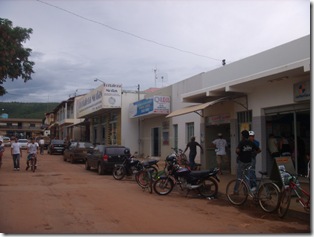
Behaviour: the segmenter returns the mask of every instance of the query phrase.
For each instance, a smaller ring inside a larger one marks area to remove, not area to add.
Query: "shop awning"
[[[224,99],[226,99],[226,97],[224,97],[213,101],[201,104],[192,106],[190,106],[180,109],[177,110],[172,112],[165,117],[168,118],[169,118],[186,114],[193,112],[198,112],[196,111],[202,110],[223,100]]]

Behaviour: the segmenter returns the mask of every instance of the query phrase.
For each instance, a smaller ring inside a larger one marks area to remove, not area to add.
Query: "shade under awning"
[[[201,104],[192,106],[190,106],[180,109],[177,110],[172,112],[165,117],[167,118],[173,117],[186,114],[193,112],[194,112],[205,109],[206,108],[223,100],[224,99],[226,99],[226,97],[224,97],[213,101]]]

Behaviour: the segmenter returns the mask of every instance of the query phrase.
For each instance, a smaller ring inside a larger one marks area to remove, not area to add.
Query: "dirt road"
[[[178,191],[173,192],[167,196],[161,196],[142,191],[133,179],[128,179],[120,181],[114,180],[111,175],[100,176],[94,171],[86,171],[83,164],[73,164],[62,161],[62,155],[39,155],[38,168],[35,173],[25,170],[25,154],[21,161],[21,171],[13,171],[13,164],[7,148],[4,157],[3,164],[0,170],[0,232],[10,234],[88,234],[101,233],[105,234],[118,233],[150,234],[151,233],[162,234],[166,233],[212,234],[222,233],[227,234],[252,233],[310,233],[310,215],[303,213],[296,215],[291,211],[286,218],[282,220],[275,214],[267,214],[249,200],[243,207],[236,208],[228,203],[224,195],[225,187],[222,187],[225,176],[221,176],[222,181],[218,198],[213,200],[203,199],[191,196],[187,198]]]

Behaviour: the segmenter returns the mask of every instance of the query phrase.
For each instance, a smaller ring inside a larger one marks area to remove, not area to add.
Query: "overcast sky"
[[[33,49],[30,60],[35,61],[33,79],[25,83],[20,79],[14,81],[8,80],[4,85],[9,93],[0,97],[0,101],[39,102],[60,102],[67,99],[75,93],[82,94],[99,86],[101,82],[94,82],[95,77],[107,83],[122,84],[124,90],[137,90],[138,84],[142,90],[170,85],[200,73],[212,70],[222,66],[221,60],[225,59],[227,64],[258,53],[310,34],[310,1],[306,0],[202,0],[158,0],[152,1],[134,0],[29,0],[0,0],[0,18],[10,19],[14,26],[34,29],[31,38],[23,46]],[[158,80],[155,80],[154,69],[157,69]]]

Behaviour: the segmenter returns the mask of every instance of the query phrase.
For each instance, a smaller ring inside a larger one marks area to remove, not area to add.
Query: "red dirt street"
[[[160,196],[155,193],[151,194],[141,189],[132,178],[120,181],[114,180],[111,175],[100,176],[94,171],[86,171],[83,164],[73,164],[64,162],[61,155],[39,155],[38,168],[35,173],[25,170],[25,151],[21,163],[21,171],[13,171],[13,163],[7,147],[4,155],[3,164],[0,170],[0,201],[1,205],[0,220],[0,233],[12,234],[93,234],[97,233],[108,234],[123,234],[127,233],[140,234],[169,234],[173,233],[180,234],[186,233],[191,234],[259,234],[311,233],[310,214],[305,213],[300,205],[296,210],[290,210],[284,219],[280,219],[275,213],[269,214],[264,212],[250,200],[242,207],[236,207],[229,204],[225,197],[225,185],[230,176],[226,175],[220,176],[222,181],[219,185],[219,194],[217,199],[209,200],[196,197],[195,194],[188,197],[176,190],[167,196]]]

